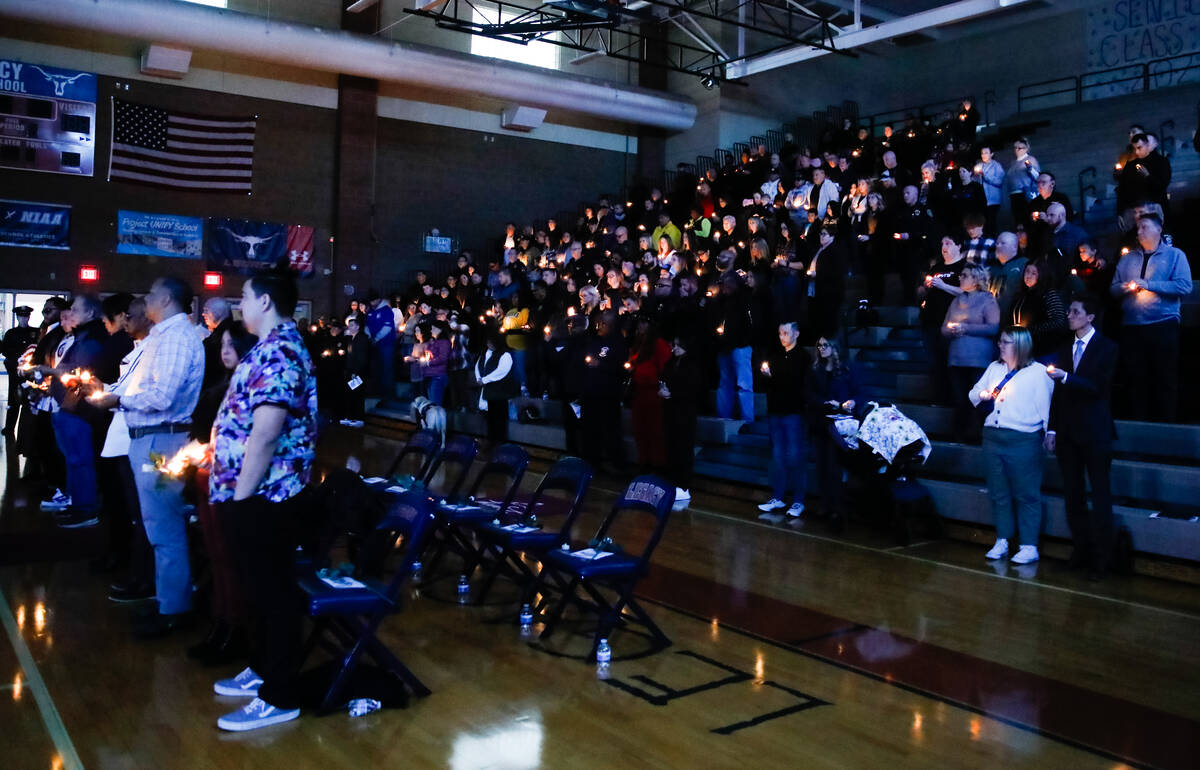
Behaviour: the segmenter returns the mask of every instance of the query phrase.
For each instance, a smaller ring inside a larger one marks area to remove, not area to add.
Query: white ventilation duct
[[[0,0],[0,18],[95,32],[187,48],[212,51],[313,70],[353,75],[449,92],[469,94],[679,131],[693,126],[698,108],[688,99],[659,92],[425,46],[395,42],[349,32],[268,20],[259,16],[186,3],[161,0]]]

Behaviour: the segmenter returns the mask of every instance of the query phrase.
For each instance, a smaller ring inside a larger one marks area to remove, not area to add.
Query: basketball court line
[[[698,507],[689,502],[685,510],[750,526],[760,527],[774,531],[823,541],[851,548],[939,567],[965,572],[975,575],[1015,582],[1025,585],[1101,600],[1124,606],[1148,610],[1193,620],[1200,620],[1200,615],[1131,601],[1066,587],[1032,581],[1019,577],[985,572],[981,570],[918,556],[891,549],[881,549],[812,533],[746,519],[730,514]],[[592,489],[615,496],[622,492],[593,485]],[[906,547],[925,544],[917,543]]]
[[[63,762],[63,768],[69,770],[83,770],[83,764],[69,735],[29,649],[21,635],[5,594],[0,588],[0,622],[4,627],[21,668],[25,674],[26,685],[33,694],[43,722],[59,755]]]

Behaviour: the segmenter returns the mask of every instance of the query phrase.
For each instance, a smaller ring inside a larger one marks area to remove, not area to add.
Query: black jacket
[[[1077,372],[1073,371],[1073,355],[1074,337],[1058,350],[1055,366],[1067,373],[1066,382],[1058,382],[1052,398],[1049,429],[1099,447],[1109,448],[1116,432],[1111,411],[1111,388],[1117,362],[1118,346],[1096,331],[1086,347]]]

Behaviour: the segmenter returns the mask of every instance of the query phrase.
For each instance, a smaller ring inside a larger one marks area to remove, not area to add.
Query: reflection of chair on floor
[[[401,556],[394,576],[389,583],[365,577],[350,587],[334,588],[312,572],[298,581],[314,626],[305,646],[303,659],[307,660],[318,644],[342,662],[322,701],[320,712],[325,713],[341,705],[341,693],[365,653],[380,666],[398,678],[413,695],[422,696],[430,694],[429,689],[377,638],[377,630],[385,617],[401,610],[401,594],[412,572],[412,562],[418,557],[434,524],[434,515],[430,503],[419,494],[406,493],[392,496],[390,506],[372,534],[372,540],[382,543],[397,543]],[[382,561],[390,552],[382,550],[380,563],[362,564],[360,574],[377,573],[382,570]]]
[[[492,519],[508,508],[518,490],[529,461],[528,452],[515,444],[505,444],[498,447],[480,471],[466,494],[453,496],[437,506],[437,531],[431,539],[432,556],[426,560],[429,575],[433,575],[448,550],[458,553],[466,563],[462,573],[470,576],[478,562],[477,550],[472,540],[473,526]]]
[[[574,457],[564,457],[557,461],[547,472],[527,502],[509,500],[501,510],[478,522],[475,531],[481,543],[476,558],[483,564],[484,574],[476,602],[482,603],[497,577],[502,574],[517,583],[523,589],[524,601],[530,601],[536,576],[520,555],[524,554],[540,561],[547,550],[559,548],[568,539],[571,528],[580,512],[592,478],[591,468],[585,461]],[[565,499],[547,495],[556,490],[569,496]],[[527,526],[532,522],[531,515],[542,528]],[[559,525],[552,529],[546,525],[560,519]]]
[[[438,434],[431,430],[420,430],[410,436],[408,441],[398,454],[386,474],[387,478],[392,479],[401,474],[411,477],[415,480],[425,481],[441,447],[441,440]]]
[[[568,605],[574,605],[586,611],[597,611],[599,619],[588,660],[593,660],[600,639],[606,638],[618,624],[635,623],[645,628],[651,636],[656,650],[671,645],[670,640],[653,621],[632,595],[637,583],[647,572],[650,559],[663,533],[674,502],[675,486],[653,476],[639,476],[633,480],[613,506],[587,549],[570,551],[559,549],[545,552],[542,571],[534,585],[534,592],[545,593],[550,582],[558,593],[557,601],[552,604],[550,598],[543,599],[545,624],[541,639],[550,637]],[[610,536],[619,520],[624,529],[628,520],[648,515],[654,516],[653,526],[640,554],[628,554]],[[590,601],[578,594],[581,588]],[[614,595],[611,602],[606,594]]]

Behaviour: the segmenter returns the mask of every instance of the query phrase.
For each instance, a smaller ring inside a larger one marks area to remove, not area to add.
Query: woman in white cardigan
[[[987,483],[998,539],[986,557],[999,560],[1009,553],[1009,540],[1018,535],[1019,550],[1011,559],[1016,565],[1038,561],[1038,544],[1042,515],[1043,437],[1048,424],[1054,381],[1046,375],[1046,367],[1032,359],[1032,338],[1026,329],[1015,327],[1003,330],[999,340],[1000,360],[991,363],[972,388],[970,398],[973,405],[990,404],[991,408],[984,421],[983,443]]]

